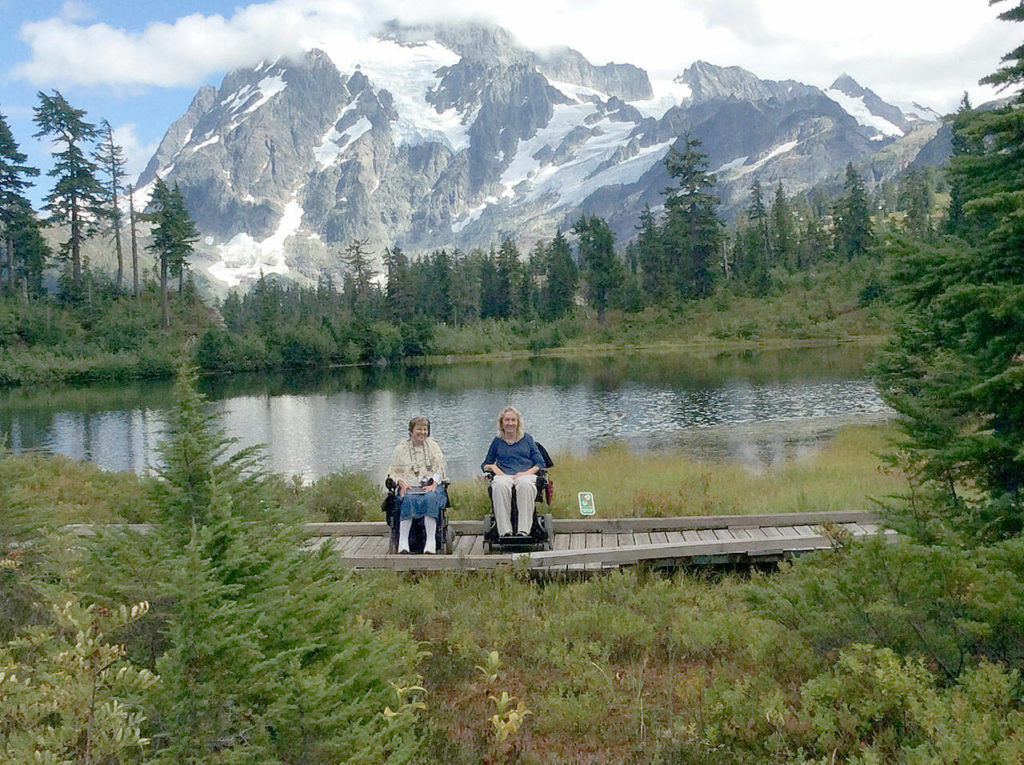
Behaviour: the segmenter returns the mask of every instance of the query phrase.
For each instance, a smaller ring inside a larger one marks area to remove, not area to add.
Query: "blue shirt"
[[[525,434],[522,438],[513,444],[509,444],[500,437],[495,437],[492,441],[482,465],[496,464],[504,473],[513,474],[525,471],[535,466],[544,469],[545,461],[534,440],[529,434]]]

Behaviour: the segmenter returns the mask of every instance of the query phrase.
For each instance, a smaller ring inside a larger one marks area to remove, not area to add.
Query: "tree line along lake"
[[[360,471],[382,481],[394,445],[406,435],[408,418],[423,414],[432,420],[432,432],[445,451],[453,479],[473,477],[496,429],[496,415],[507,404],[521,409],[529,431],[553,453],[586,454],[616,441],[637,452],[679,453],[699,459],[734,458],[756,469],[813,451],[843,425],[879,422],[892,416],[866,372],[874,349],[851,346],[691,355],[677,352],[628,351],[615,354],[446,363],[411,367],[351,368],[204,379],[200,387],[229,436],[241,446],[266,445],[266,466],[275,473],[312,479],[343,470]],[[93,463],[103,470],[143,472],[155,463],[172,401],[170,381],[46,390],[23,388],[0,391],[0,435],[12,452],[43,451]]]

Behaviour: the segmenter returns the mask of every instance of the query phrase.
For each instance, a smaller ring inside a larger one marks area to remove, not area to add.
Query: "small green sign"
[[[596,513],[594,498],[591,492],[584,491],[578,493],[579,512],[583,516],[592,516]]]

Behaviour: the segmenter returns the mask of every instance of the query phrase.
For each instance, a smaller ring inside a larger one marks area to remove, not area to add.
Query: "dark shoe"
[[[515,535],[517,537],[528,537],[530,536],[529,532],[521,531],[517,531]]]

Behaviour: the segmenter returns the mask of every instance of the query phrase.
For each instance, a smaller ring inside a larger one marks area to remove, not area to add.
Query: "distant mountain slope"
[[[582,212],[607,218],[621,241],[630,238],[643,205],[658,209],[669,180],[661,160],[687,133],[703,142],[727,218],[746,202],[752,182],[797,193],[899,142],[917,149],[887,154],[886,172],[896,173],[914,161],[939,128],[938,115],[916,106],[910,112],[888,103],[844,74],[826,91],[791,80],[766,81],[743,69],[695,62],[672,82],[651,82],[646,72],[629,64],[594,65],[568,47],[541,54],[524,49],[504,30],[476,25],[411,28],[392,25],[354,50],[331,45],[329,38],[297,60],[280,60],[228,74],[219,88],[202,87],[185,114],[171,126],[140,181],[144,191],[157,175],[178,184],[203,235],[200,269],[225,286],[246,282],[264,272],[311,278],[341,269],[340,251],[353,239],[367,239],[375,252],[392,245],[414,252],[441,247],[486,247],[508,236],[526,246],[569,226]],[[941,150],[927,155],[941,162]]]

